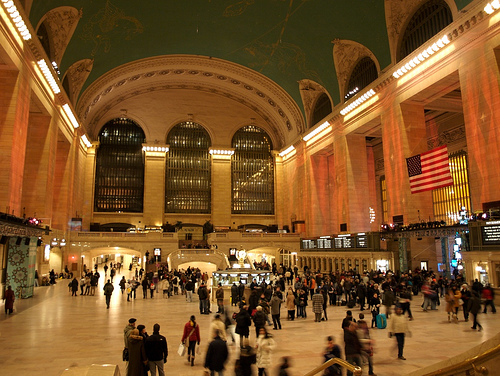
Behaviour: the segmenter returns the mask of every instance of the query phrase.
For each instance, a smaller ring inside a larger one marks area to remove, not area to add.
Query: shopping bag
[[[180,356],[184,356],[186,351],[186,348],[184,344],[182,343],[181,343],[178,348],[177,352],[179,355]]]

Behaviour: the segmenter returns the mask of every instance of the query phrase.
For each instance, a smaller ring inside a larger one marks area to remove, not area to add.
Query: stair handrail
[[[340,358],[332,358],[316,368],[304,375],[305,376],[313,376],[317,374],[327,368],[335,364],[337,364],[347,369],[352,372],[353,372],[353,376],[361,376],[362,372],[362,370],[359,366],[355,366],[344,360]]]

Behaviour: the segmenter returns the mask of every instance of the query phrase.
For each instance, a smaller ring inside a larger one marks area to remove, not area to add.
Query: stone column
[[[165,181],[166,155],[164,151],[152,151],[148,150],[144,152],[145,154],[144,190],[144,206],[143,210],[144,214],[143,220],[145,225],[161,226],[163,223],[163,214],[165,211]]]
[[[212,221],[214,225],[225,226],[232,226],[231,218],[232,206],[231,166],[231,156],[227,155],[217,155],[213,154],[212,159]]]
[[[93,222],[94,201],[95,187],[96,154],[99,144],[100,143],[96,142],[92,144],[92,147],[87,149],[87,155],[85,161],[83,184],[84,186],[84,199],[83,203],[82,224],[83,229],[88,230],[90,229],[90,223]]]
[[[495,40],[491,40],[491,44],[486,46],[482,45],[471,49],[461,55],[461,62],[459,71],[467,144],[469,168],[469,182],[472,207],[467,209],[482,210],[482,204],[498,200],[498,188],[500,184],[500,175],[498,171],[498,152],[500,148],[500,113],[498,109],[500,105],[500,88],[498,84],[500,79],[499,66],[499,57],[497,49],[499,41],[498,34]]]
[[[0,131],[2,136],[0,138],[0,147],[2,159],[3,172],[0,177],[0,185],[2,188],[0,192],[0,211],[9,213],[18,216],[22,216],[22,200],[23,178],[28,130],[29,116],[29,111],[31,92],[29,85],[29,78],[22,72],[7,70],[0,70]]]

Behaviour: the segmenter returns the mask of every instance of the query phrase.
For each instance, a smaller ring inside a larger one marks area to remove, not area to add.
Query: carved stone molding
[[[465,140],[466,136],[465,125],[462,125],[443,132],[438,135],[438,136],[428,139],[427,144],[429,150],[444,145],[448,145],[456,143]]]
[[[148,91],[182,88],[213,92],[230,98],[248,106],[268,120],[271,126],[276,127],[276,131],[283,145],[304,130],[304,120],[298,106],[286,91],[264,76],[256,72],[242,66],[219,59],[186,55],[171,55],[144,59],[121,66],[109,72],[94,82],[82,95],[78,103],[77,111],[81,119],[90,127],[96,123],[98,117],[102,117],[102,108],[109,108],[109,102],[115,102],[133,94],[137,95],[143,92],[140,87],[148,87]]]
[[[41,236],[45,234],[45,230],[40,228],[36,228],[27,226],[17,226],[13,224],[5,223],[0,223],[0,235],[5,236],[13,236],[30,237],[34,236],[37,237]]]
[[[76,101],[81,90],[87,78],[90,74],[92,70],[93,64],[93,60],[89,59],[84,59],[75,63],[69,67],[66,74],[69,81],[70,94],[68,93],[73,104],[76,105]]]
[[[384,170],[385,167],[384,162],[384,158],[380,158],[375,161],[375,169],[376,171],[380,171]]]
[[[380,66],[374,54],[366,47],[354,41],[336,39],[334,42],[333,54],[335,67],[341,96],[341,100],[344,97],[345,89],[349,81],[350,75],[358,61],[362,58],[367,56],[371,58],[375,64],[379,73],[380,71]]]
[[[52,52],[54,53],[54,59],[57,64],[60,65],[63,56],[69,42],[76,28],[78,22],[82,16],[82,10],[79,11],[75,8],[67,6],[59,7],[47,12],[42,22],[45,22],[46,26],[49,30],[51,41]]]
[[[306,119],[309,127],[315,124],[310,124],[312,116],[313,107],[318,97],[323,93],[329,95],[326,89],[321,85],[311,80],[305,79],[300,81],[299,82],[299,88],[301,97],[303,104]],[[333,100],[332,102],[332,108],[333,106]]]

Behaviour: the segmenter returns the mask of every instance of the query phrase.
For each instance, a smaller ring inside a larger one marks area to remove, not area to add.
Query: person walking
[[[77,296],[78,288],[78,281],[75,276],[70,284],[71,284],[71,286],[72,296]]]
[[[145,344],[145,349],[147,358],[149,362],[149,366],[151,374],[151,376],[156,376],[156,372],[158,369],[158,376],[165,376],[164,365],[167,361],[168,353],[168,347],[166,338],[160,334],[160,325],[156,323],[153,327],[153,334],[146,339]]]
[[[280,311],[282,300],[276,292],[272,297],[270,303],[271,312],[273,323],[273,329],[276,330],[280,330],[282,329],[280,319]]]
[[[327,336],[327,346],[324,353],[324,358],[326,362],[334,358],[341,358],[341,350],[339,346],[335,342],[335,338],[332,336]],[[341,368],[338,364],[334,364],[325,369],[324,376],[341,376],[342,374]]]
[[[5,303],[5,312],[7,315],[13,313],[13,307],[15,299],[15,295],[13,290],[12,290],[11,286],[8,286],[6,291],[5,292],[5,297],[4,295]]]
[[[220,284],[219,282],[218,287],[215,293],[216,295],[217,305],[217,309],[218,307],[217,313],[224,313],[224,293],[221,282]]]
[[[205,360],[204,367],[210,370],[210,376],[215,376],[216,372],[218,376],[223,376],[224,365],[227,360],[228,356],[228,349],[227,344],[220,336],[222,332],[217,329],[215,338],[211,341],[208,347],[206,354]]]
[[[243,338],[249,338],[249,328],[251,325],[251,317],[248,311],[246,306],[241,305],[240,310],[235,316],[236,327],[234,332],[240,336],[240,346],[244,345],[243,344]]]
[[[490,285],[491,284],[486,284],[486,285],[482,290],[482,298],[484,301],[484,308],[483,313],[486,314],[487,312],[487,306],[491,306],[492,313],[496,313],[496,309],[494,305],[494,292]]]
[[[411,333],[408,326],[408,322],[406,318],[402,315],[402,311],[401,307],[397,306],[395,311],[395,315],[391,318],[390,323],[391,324],[389,333],[389,337],[395,336],[397,341],[398,351],[398,359],[403,360],[407,360],[403,355],[404,344],[405,342],[405,337],[407,334],[411,335]]]
[[[236,360],[235,365],[235,376],[252,376],[253,374],[252,369],[252,365],[256,363],[256,355],[255,351],[253,347],[249,345],[249,339],[244,337],[242,345],[240,349],[240,354],[239,359]]]
[[[106,284],[104,286],[103,291],[104,289],[104,294],[106,298],[106,304],[108,310],[109,308],[111,296],[114,290],[114,288],[110,281],[110,279],[108,279]]]
[[[344,348],[346,359],[346,361],[355,366],[362,367],[361,353],[362,347],[357,335],[357,324],[354,322],[350,322],[348,326],[344,328],[344,341],[345,345]],[[353,374],[350,370],[347,373],[348,376],[352,376]]]
[[[468,310],[473,317],[473,325],[470,329],[476,330],[477,327],[478,331],[482,331],[482,327],[479,323],[477,319],[477,315],[480,313],[481,309],[481,302],[478,291],[473,290],[470,298],[468,304]]]
[[[195,353],[195,348],[197,343],[199,345],[201,340],[200,335],[199,326],[196,322],[195,316],[193,314],[185,325],[181,342],[185,344],[188,341],[188,362],[194,367]]]
[[[270,376],[266,370],[271,364],[271,355],[276,345],[271,335],[267,331],[264,326],[263,328],[260,328],[259,335],[257,339],[256,346],[256,362],[258,370],[258,376]]]

